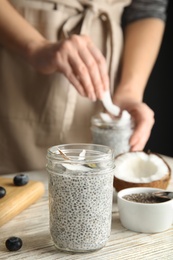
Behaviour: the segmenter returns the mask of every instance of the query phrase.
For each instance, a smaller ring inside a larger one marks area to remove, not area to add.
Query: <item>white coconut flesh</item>
[[[88,172],[89,168],[82,165],[76,164],[72,164],[62,163],[63,166],[68,170],[73,171],[77,171]]]
[[[121,116],[122,117],[112,118],[109,114],[101,112],[99,115],[100,115],[101,120],[105,123],[113,123],[113,122],[115,123],[116,121],[116,125],[119,126],[127,125],[127,123],[129,123],[131,119],[131,117],[129,113],[125,110],[123,110]]]
[[[161,158],[155,154],[148,154],[144,152],[128,152],[130,153],[126,153],[119,156],[115,159],[115,177],[124,181],[130,182],[133,183],[148,183],[159,180],[165,177],[169,173],[169,169],[167,165],[162,158]]]
[[[118,105],[113,104],[110,93],[110,91],[106,91],[103,96],[102,102],[107,111],[114,116],[117,117],[120,115],[120,107],[116,106]],[[131,116],[128,111],[124,110],[123,110],[121,114],[121,117],[117,118],[117,124],[120,125],[120,126],[125,124],[131,120]],[[100,113],[100,116],[103,121],[109,123],[115,121],[115,117],[113,120],[108,114],[104,113]]]
[[[106,91],[103,96],[102,101],[102,102],[104,106],[107,110],[107,111],[113,115],[118,116],[120,112],[120,108],[114,104],[112,103],[111,94],[110,96],[110,91]]]
[[[67,157],[65,153],[62,153],[62,150],[61,153],[67,158],[69,159],[66,159],[67,163],[62,163],[62,166],[66,168],[68,170],[73,171],[77,171],[88,172],[89,168],[89,166],[79,165],[81,164],[72,163],[72,159],[68,157]],[[81,150],[83,151],[79,154],[78,161],[82,161],[85,160],[86,154],[86,150]],[[71,161],[69,164],[68,161],[69,160],[71,159]],[[58,154],[60,153],[59,151]]]

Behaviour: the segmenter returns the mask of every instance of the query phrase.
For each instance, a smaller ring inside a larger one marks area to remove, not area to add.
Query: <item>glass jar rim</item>
[[[79,160],[79,155],[84,149],[86,152],[85,156],[84,161],[96,162],[104,160],[113,160],[114,158],[114,153],[112,148],[108,146],[104,145],[88,143],[72,143],[70,144],[63,144],[57,145],[50,147],[47,151],[47,159],[54,160],[61,162],[67,160],[65,161],[72,162],[83,163],[83,160]],[[58,149],[59,149],[70,159],[65,159]]]

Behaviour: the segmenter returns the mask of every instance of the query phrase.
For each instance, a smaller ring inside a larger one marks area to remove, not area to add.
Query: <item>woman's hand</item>
[[[113,99],[115,104],[119,106],[123,110],[127,110],[131,115],[134,121],[135,125],[134,131],[130,139],[131,152],[132,151],[138,151],[143,150],[150,136],[154,123],[155,123],[154,114],[153,110],[146,104],[142,102],[138,101],[125,97],[119,95],[118,98],[115,93],[114,99]]]
[[[23,57],[38,71],[45,74],[50,74],[57,71],[63,73],[81,95],[89,98],[94,101],[102,98],[103,92],[109,88],[109,80],[107,70],[106,61],[103,55],[94,45],[89,37],[84,35],[73,35],[66,39],[60,42],[52,43],[47,40],[32,26],[22,17],[10,3],[10,1],[5,0],[1,0],[0,17],[0,42],[1,44],[17,53]]]
[[[127,108],[128,111],[131,115],[134,120],[135,124],[135,127],[134,132],[130,140],[131,151],[143,150],[150,136],[151,132],[153,126],[155,121],[154,116],[154,112],[149,108],[147,104],[143,103],[136,103],[129,105]]]
[[[107,71],[106,61],[104,57],[100,51],[96,48],[88,36],[80,35],[72,35],[71,37],[65,40],[58,43],[51,43],[44,40],[40,45],[32,43],[30,45],[29,51],[27,54],[27,58],[31,65],[40,72],[46,74],[50,74],[56,72],[60,72],[64,74],[73,85],[76,89],[81,95],[89,98],[94,101],[102,98],[103,92],[109,88],[109,79]]]

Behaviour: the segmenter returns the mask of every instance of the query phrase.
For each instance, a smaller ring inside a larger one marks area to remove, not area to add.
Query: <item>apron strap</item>
[[[78,9],[78,12],[74,15],[69,17],[62,27],[62,32],[65,38],[68,38],[75,27],[82,22],[81,31],[80,29],[80,34],[90,35],[90,29],[95,18],[102,20],[106,24],[108,29],[107,33],[106,44],[107,49],[106,50],[106,59],[107,61],[110,80],[110,87],[111,93],[113,93],[115,85],[116,80],[119,61],[121,55],[122,47],[122,32],[120,27],[121,17],[121,13],[116,11],[120,4],[116,1],[114,4],[110,4],[105,1],[101,1],[97,0],[98,1],[80,0],[79,1],[73,0],[54,0],[54,2],[59,3],[63,3],[69,7]],[[62,127],[63,132],[69,130],[73,120],[73,118],[77,96],[77,93],[73,86],[70,84],[69,88],[68,99],[66,105],[66,111],[64,119],[64,123]]]

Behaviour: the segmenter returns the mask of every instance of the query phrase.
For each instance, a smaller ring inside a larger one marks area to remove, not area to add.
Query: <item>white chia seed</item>
[[[119,124],[119,120],[117,118],[115,121],[115,119],[110,122],[105,122],[97,116],[92,118],[92,124],[91,128],[92,136],[92,142],[95,144],[99,144],[106,145],[110,147],[114,150],[114,155],[115,157],[120,154],[126,152],[130,150],[129,140],[132,134],[133,130],[133,123],[130,118],[128,119],[123,123]]]

